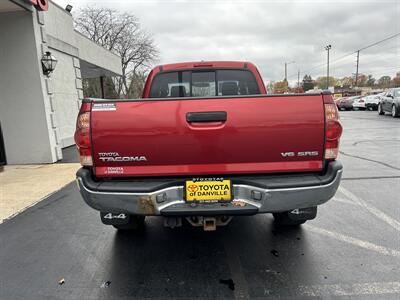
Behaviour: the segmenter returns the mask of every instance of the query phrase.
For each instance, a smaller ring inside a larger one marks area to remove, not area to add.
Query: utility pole
[[[287,81],[287,64],[285,61],[285,74],[284,81]]]
[[[358,77],[359,63],[359,56],[360,50],[357,50],[357,55],[356,68],[355,87],[357,88],[358,81]]]
[[[331,45],[327,45],[325,48],[326,51],[327,49],[327,87],[326,87],[328,90],[329,86],[329,52],[332,46]]]
[[[300,86],[300,70],[298,70],[298,82],[297,85],[299,89]]]
[[[294,63],[296,62],[294,61],[290,61],[292,62],[285,62],[285,74],[284,81],[287,81],[287,65]]]

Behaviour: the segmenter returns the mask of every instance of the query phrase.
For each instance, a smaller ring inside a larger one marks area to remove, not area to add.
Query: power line
[[[369,45],[359,49],[357,50],[359,51],[367,49],[381,43],[391,39],[395,37],[400,36],[400,33],[396,33],[398,34],[395,34],[384,39]]]
[[[390,36],[386,38],[363,47],[350,53],[343,55],[332,60],[331,59],[331,64],[337,61],[341,60],[358,52],[359,51],[364,50],[384,42],[388,40],[392,39],[398,36],[400,36],[400,33],[396,33],[396,34]],[[310,71],[326,66],[326,63],[323,63],[301,72],[304,74],[309,73]],[[290,79],[296,76],[297,76],[297,74],[293,74],[287,77]]]
[[[392,78],[394,76],[398,73],[396,72],[394,72],[390,74],[389,75],[387,71],[385,72],[381,72],[375,75],[374,77],[377,81],[378,80],[382,77],[384,76],[388,76]]]
[[[373,59],[375,60],[368,60],[368,62],[362,64],[363,68],[368,68],[372,66],[372,67],[377,65],[378,64],[380,65],[385,64],[389,64],[400,67],[400,61],[398,64],[397,62],[393,63],[393,60],[389,60],[381,59],[383,60],[377,59]]]
[[[394,66],[390,67],[379,68],[373,69],[369,69],[369,71],[366,71],[362,72],[367,74],[372,72],[373,71],[379,71],[392,70],[396,70],[400,71],[400,67],[392,67]]]
[[[333,66],[335,67],[331,69],[333,69],[337,68],[339,62],[339,65],[345,63],[349,63],[349,61],[340,61],[340,60],[345,58],[344,55],[341,59],[337,58],[330,63],[331,66]],[[310,72],[310,68],[308,71],[303,71],[303,73],[308,73],[309,75],[313,75],[319,73],[319,71],[316,71]],[[345,56],[347,57],[351,56],[349,55],[349,54]],[[326,62],[323,66],[325,67],[326,66]],[[316,69],[315,67],[314,70]],[[353,52],[352,54],[354,54]]]
[[[319,68],[324,67],[326,66],[326,62],[325,62],[309,69],[307,69],[301,72],[305,74],[310,72],[311,71]],[[357,51],[355,51],[342,56],[336,58],[330,61],[330,63],[331,65],[337,61],[354,54]],[[287,77],[290,78],[294,78],[292,77],[297,76],[297,74],[293,74]]]

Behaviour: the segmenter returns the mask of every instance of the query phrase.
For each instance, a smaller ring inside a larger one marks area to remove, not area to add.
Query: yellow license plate
[[[226,180],[198,181],[186,180],[186,201],[190,202],[191,201],[210,202],[227,201],[231,201],[231,180]]]

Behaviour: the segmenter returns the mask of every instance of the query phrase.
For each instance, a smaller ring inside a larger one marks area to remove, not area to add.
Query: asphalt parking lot
[[[55,299],[190,298],[234,298],[299,299],[330,298],[373,299],[400,299],[400,120],[368,111],[340,112],[345,131],[342,141],[340,159],[345,164],[344,177],[339,191],[334,199],[319,208],[318,218],[297,229],[286,231],[274,227],[271,215],[235,218],[229,226],[210,232],[187,226],[173,230],[163,227],[161,219],[149,218],[145,231],[138,234],[119,234],[113,228],[101,225],[98,213],[84,204],[74,183],[12,219],[0,225],[0,299]]]

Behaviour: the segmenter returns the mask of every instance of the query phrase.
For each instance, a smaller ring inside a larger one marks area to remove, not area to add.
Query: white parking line
[[[393,294],[400,294],[400,282],[372,282],[370,283],[342,284],[334,284],[302,286],[299,286],[298,289],[299,294],[306,296],[314,297],[333,296],[345,296],[368,295]]]
[[[332,200],[338,202],[347,204],[356,205],[358,205],[352,201],[348,199],[342,198],[337,198],[336,196],[332,198]]]
[[[309,224],[302,225],[307,228],[307,230],[318,234],[333,238],[334,239],[362,248],[373,251],[379,253],[383,255],[389,255],[395,257],[400,257],[400,251],[380,246],[370,242],[362,240],[349,236],[339,233],[320,228]]]
[[[399,222],[386,214],[377,208],[373,206],[362,200],[348,190],[341,186],[340,185],[339,190],[339,191],[351,200],[368,210],[369,212],[389,225],[398,231],[400,231],[400,222]]]

